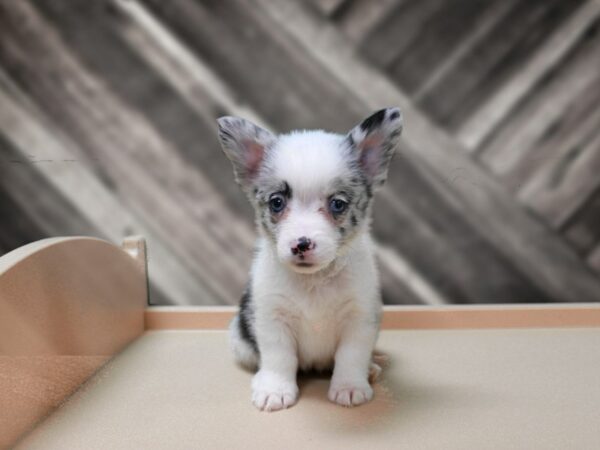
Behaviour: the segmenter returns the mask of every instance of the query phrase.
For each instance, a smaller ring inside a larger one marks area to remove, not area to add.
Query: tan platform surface
[[[564,328],[559,329],[419,330],[388,330],[381,333],[378,348],[391,356],[391,364],[375,387],[375,401],[362,407],[347,409],[329,403],[326,398],[328,379],[312,376],[300,378],[300,402],[288,411],[261,414],[250,403],[250,374],[233,365],[224,331],[151,331],[139,338],[98,373],[61,408],[21,442],[19,449],[116,449],[315,448],[498,449],[600,449],[600,328]]]

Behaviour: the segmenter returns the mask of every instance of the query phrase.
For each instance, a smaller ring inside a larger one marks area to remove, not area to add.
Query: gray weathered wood
[[[469,222],[486,232],[486,238],[507,258],[538,286],[542,286],[556,298],[565,301],[599,300],[600,296],[600,285],[597,279],[587,272],[578,258],[567,246],[556,240],[554,233],[537,223],[517,206],[501,187],[491,180],[472,162],[463,155],[464,150],[436,128],[419,112],[412,108],[407,98],[369,66],[363,64],[347,46],[336,30],[321,23],[315,18],[305,13],[302,7],[292,2],[278,2],[276,7],[267,7],[266,2],[260,0],[256,2],[309,51],[346,86],[363,86],[355,94],[369,107],[385,104],[399,104],[404,106],[407,123],[411,131],[404,136],[411,149],[410,156],[416,159],[424,159],[432,170],[433,181],[446,191],[460,207]],[[461,168],[458,177],[453,178],[448,172]],[[353,71],[346,71],[344,67],[353,67]]]
[[[352,0],[310,0],[320,12],[326,16],[331,16],[335,14],[343,7],[345,3],[350,3]]]
[[[559,157],[561,152],[568,151],[568,147],[573,146],[578,135],[590,133],[584,129],[597,126],[589,123],[590,115],[594,115],[600,96],[600,74],[597,69],[600,64],[600,39],[589,33],[589,38],[584,37],[574,51],[566,56],[562,64],[545,75],[544,82],[535,87],[503,123],[499,125],[490,138],[480,147],[478,155],[481,161],[512,190],[517,190],[531,179],[540,168]]]
[[[577,0],[565,2],[558,0],[533,0],[525,2],[517,2],[511,10],[472,50],[464,56],[459,64],[436,84],[430,91],[419,100],[419,104],[439,123],[451,129],[456,129],[476,111],[480,105],[517,71],[522,64],[532,55],[542,42],[581,3]],[[510,33],[505,32],[510,28]]]
[[[214,118],[223,114],[240,114],[277,131],[318,127],[343,132],[371,111],[384,105],[399,104],[404,110],[407,124],[400,154],[391,167],[389,183],[376,199],[374,229],[386,303],[416,303],[596,300],[599,289],[582,259],[594,264],[596,182],[581,161],[594,165],[600,119],[595,105],[599,98],[593,34],[598,13],[597,0],[566,2],[483,2],[392,0],[315,0],[310,4],[256,0],[177,0],[167,3],[154,0],[100,0],[93,2],[26,0],[18,2],[0,0],[0,132],[9,148],[27,157],[78,160],[78,170],[55,164],[29,166],[49,191],[27,206],[25,197],[36,191],[34,178],[17,178],[0,196],[0,212],[14,209],[10,226],[0,233],[0,249],[28,236],[77,226],[77,216],[117,242],[124,233],[137,232],[149,237],[151,277],[170,303],[235,303],[246,281],[253,238],[252,212],[232,179],[230,168],[216,141]],[[440,120],[434,109],[416,109],[438,89],[440,105],[453,105],[442,123],[453,128],[446,134],[431,119]],[[472,130],[483,160],[494,172],[482,170],[460,142],[463,130]],[[514,197],[515,189],[536,217],[527,213]],[[491,121],[473,120],[487,111]],[[74,212],[58,204],[62,201],[73,206]],[[495,179],[512,189],[507,193]],[[469,60],[482,66],[465,66]]]
[[[75,145],[49,128],[48,120],[44,119],[16,90],[15,86],[6,85],[6,78],[0,75],[0,98],[3,106],[0,110],[0,128],[11,148],[19,152],[17,159],[21,161],[44,161],[30,167],[40,173],[40,184],[34,182],[30,187],[32,194],[42,187],[44,181],[75,208],[84,220],[95,225],[98,230],[91,235],[105,236],[114,242],[119,242],[124,236],[134,233],[143,233],[152,244],[149,266],[153,274],[151,285],[152,301],[193,305],[198,298],[209,298],[205,290],[191,282],[194,278],[183,265],[179,264],[177,258],[153,231],[132,214],[93,174],[85,163],[85,158],[77,149]],[[40,232],[30,234],[29,241],[37,239],[41,233],[53,233],[47,237],[75,233],[87,233],[83,227],[74,229],[78,222],[77,215],[67,210],[65,215],[58,215],[61,211],[61,205],[52,203],[56,211],[56,222],[49,231],[44,231],[53,216],[35,208],[35,217],[16,225],[22,230],[32,225]],[[19,185],[11,183],[12,195],[21,195],[24,193],[13,189]],[[78,164],[77,170],[65,170],[64,165]],[[17,241],[7,250],[12,250],[23,242]],[[16,214],[17,210],[13,210],[10,217],[25,218]],[[19,175],[13,167],[11,176]],[[35,205],[35,201],[28,200],[30,206]]]
[[[591,267],[599,274],[600,274],[600,244],[598,244],[595,248],[590,254],[588,258],[588,261]]]
[[[401,2],[405,2],[407,0],[352,0],[346,3],[342,11],[334,18],[335,22],[343,32],[350,39],[355,43],[361,42],[381,21],[387,15]]]
[[[536,298],[543,299],[547,296],[523,277],[494,249],[486,245],[486,238],[481,237],[477,229],[465,223],[465,219],[451,207],[447,206],[447,200],[434,190],[395,188],[391,185],[395,191],[397,199],[392,200],[383,196],[377,211],[386,211],[385,217],[378,216],[375,221],[375,234],[384,244],[394,246],[402,253],[420,261],[418,266],[419,270],[428,269],[429,275],[444,293],[445,296],[456,301],[473,302],[485,298],[487,302],[493,297],[492,292],[503,298],[511,292],[518,298]],[[244,23],[248,27],[259,21],[257,26],[272,30],[277,30],[277,24],[266,22],[265,16],[259,8],[252,8],[253,14],[248,16]],[[410,187],[411,181],[423,179],[415,174],[415,169],[411,166],[406,169],[406,173],[392,173],[391,178],[403,178]],[[344,109],[338,112],[338,120],[346,118],[346,129],[359,117]],[[411,207],[423,195],[432,206],[427,210]],[[483,267],[487,267],[496,274],[496,279],[476,275]],[[224,76],[224,81],[234,88],[245,89],[235,79]],[[420,231],[426,223],[432,223],[434,233],[421,234]],[[441,256],[455,264],[435,265]],[[388,224],[397,224],[400,232],[386,231]],[[319,105],[312,106],[310,98],[301,100],[310,104],[317,118]],[[233,27],[235,21],[229,26],[230,15],[225,15],[223,26]],[[281,129],[282,117],[274,117],[276,128]],[[260,50],[266,53],[271,52],[268,41]],[[307,77],[318,69],[306,67]],[[269,111],[261,108],[259,104],[257,107],[262,115],[268,115]],[[406,205],[401,208],[392,208],[390,204],[399,203]],[[196,37],[192,37],[188,44],[193,47]],[[332,98],[336,93],[331,91],[326,98]],[[212,64],[218,68],[220,63],[216,59]],[[192,20],[188,17],[179,17],[181,21]],[[456,239],[457,236],[471,236],[464,239]],[[470,257],[477,249],[477,258]],[[334,96],[331,103],[340,102]],[[295,58],[295,54],[290,54],[287,58]],[[229,61],[238,59],[230,55]],[[179,23],[179,27],[185,28],[185,24]],[[168,14],[174,15],[173,11],[169,9]],[[330,83],[326,78],[321,83]],[[291,45],[280,41],[280,45]],[[425,246],[429,252],[421,251]],[[293,91],[293,85],[288,88]],[[357,100],[349,99],[352,103]]]
[[[584,5],[574,12],[572,16],[556,29],[535,55],[526,62],[525,67],[522,68],[475,112],[461,126],[458,132],[458,139],[464,144],[467,149],[474,150],[486,139],[531,89],[545,77],[547,73],[555,69],[557,65],[561,64],[566,54],[579,44],[582,37],[596,20],[600,12],[600,0],[588,0]]]
[[[583,135],[573,146],[567,147],[565,152],[555,159],[546,163],[537,175],[519,192],[518,197],[540,214],[547,218],[554,226],[559,226],[566,222],[571,215],[576,212],[585,201],[600,184],[600,134],[590,130],[588,134]],[[597,131],[598,114],[594,115],[595,122]]]
[[[437,68],[445,63],[446,58],[452,58],[452,54],[468,36],[476,34],[475,29],[481,22],[485,22],[488,11],[494,17],[498,17],[497,5],[504,7],[512,3],[508,1],[503,2],[484,0],[474,0],[467,2],[456,0],[443,2],[440,8],[434,11],[424,24],[421,31],[409,41],[404,50],[397,56],[389,67],[389,72],[392,77],[407,94],[418,93],[417,98],[425,92],[423,85],[428,83],[428,78]],[[420,6],[418,2],[413,3]]]
[[[154,131],[113,97],[70,57],[59,41],[51,38],[51,33],[42,33],[43,25],[26,6],[25,2],[19,2],[20,12],[27,17],[27,27],[12,25],[20,22],[15,10],[3,15],[2,57],[5,64],[12,59],[21,62],[21,83],[27,83],[27,87],[54,117],[60,127],[80,141],[80,150],[98,155],[96,170],[108,169],[105,179],[111,179],[125,197],[130,196],[130,209],[141,216],[167,240],[172,236],[179,236],[171,244],[191,267],[202,268],[196,273],[210,288],[216,298],[232,304],[237,297],[237,289],[243,286],[244,261],[249,255],[241,249],[251,247],[251,233],[238,219],[228,218],[230,237],[225,238],[224,229],[212,218],[224,216],[214,211],[227,212],[219,202],[219,197],[197,174],[190,171],[175,155]],[[63,78],[69,80],[68,91],[65,85],[53,83],[49,73],[61,74]],[[154,209],[159,203],[164,213],[155,216]],[[167,178],[170,171],[177,171],[177,179]],[[230,248],[224,252],[228,245],[217,247],[226,238]],[[234,245],[243,238],[247,244]],[[16,37],[20,46],[11,45]],[[139,159],[139,152],[144,152],[145,158]],[[35,66],[29,66],[29,71],[24,70],[35,60]],[[226,269],[233,266],[240,267],[236,270]],[[211,249],[217,249],[218,259]],[[235,273],[239,276],[236,287]],[[25,59],[23,51],[29,52]],[[207,261],[198,266],[198,261]],[[37,55],[37,59],[28,56]]]
[[[595,245],[600,242],[600,189],[597,189],[580,209],[577,213],[572,216],[569,220],[562,228],[562,232],[566,238],[581,254],[586,255],[592,252]]]
[[[410,45],[418,36],[432,16],[443,8],[445,3],[443,0],[422,0],[418,2],[410,1],[400,2],[386,14],[380,18],[379,22],[372,26],[368,35],[359,43],[358,48],[368,60],[383,68],[389,68],[394,62]]]
[[[352,99],[350,92],[333,78],[323,73],[321,68],[312,63],[310,56],[301,50],[297,42],[282,35],[280,30],[272,27],[264,13],[253,8],[249,2],[241,6],[229,0],[219,1],[215,0],[196,3],[185,0],[177,0],[167,3],[156,0],[143,0],[144,4],[173,30],[195,53],[198,57],[210,63],[214,71],[236,90],[236,94],[242,97],[264,116],[276,118],[279,132],[299,128],[319,128],[325,126],[334,130],[342,131],[348,127],[341,110],[360,118],[363,112],[360,104]]]

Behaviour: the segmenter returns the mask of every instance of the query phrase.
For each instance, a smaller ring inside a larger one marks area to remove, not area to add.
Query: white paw
[[[298,396],[298,388],[294,380],[291,381],[274,372],[261,370],[254,377],[252,383],[252,403],[259,409],[265,411],[275,411],[287,408],[295,404]]]
[[[371,400],[373,396],[373,390],[369,384],[366,382],[352,383],[338,383],[332,382],[328,394],[329,400],[340,405],[349,407],[363,404]]]

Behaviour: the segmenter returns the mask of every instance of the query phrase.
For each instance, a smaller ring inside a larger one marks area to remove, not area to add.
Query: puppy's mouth
[[[323,268],[322,264],[315,262],[298,261],[294,261],[289,264],[290,268],[295,272],[300,274],[304,274],[308,275],[313,274],[319,271]]]

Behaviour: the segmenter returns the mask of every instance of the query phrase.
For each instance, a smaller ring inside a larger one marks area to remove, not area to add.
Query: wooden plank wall
[[[218,148],[214,118],[224,114],[241,114],[277,131],[315,127],[344,132],[379,105],[398,104],[405,110],[407,126],[400,153],[393,163],[389,183],[376,201],[374,229],[386,303],[454,303],[600,301],[600,242],[600,115],[596,106],[600,97],[599,1],[319,0],[307,2],[250,0],[101,0],[90,2],[71,0],[0,0],[0,253],[48,235],[88,234],[119,241],[125,234],[143,234],[148,238],[153,304],[235,304],[246,281],[254,235],[251,210],[234,183],[229,164]]]

